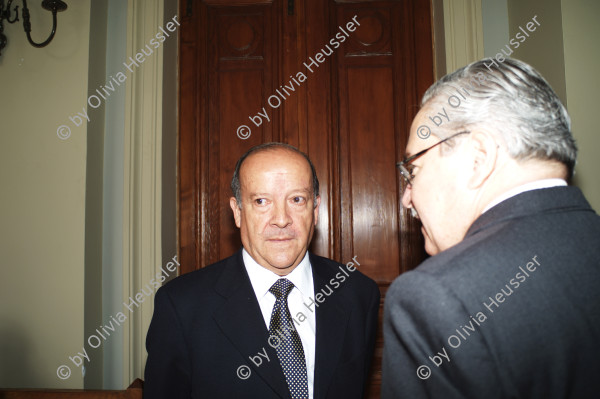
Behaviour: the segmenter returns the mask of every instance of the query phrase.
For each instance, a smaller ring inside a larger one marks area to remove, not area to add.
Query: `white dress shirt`
[[[313,306],[311,311],[304,304],[310,304],[314,294],[314,287],[312,269],[309,259],[308,251],[300,263],[292,272],[285,276],[280,276],[259,265],[243,248],[243,261],[259,304],[267,329],[269,328],[271,316],[276,299],[269,289],[280,278],[285,278],[292,282],[295,286],[291,291],[288,297],[288,307],[293,320],[299,321],[299,323],[293,322],[302,342],[306,361],[309,399],[313,399],[313,391],[315,355],[316,319]],[[266,340],[265,346],[269,344]],[[302,313],[304,317],[298,314]]]
[[[501,202],[502,202],[510,198],[527,191],[560,186],[567,186],[566,180],[555,178],[550,179],[544,179],[531,182],[514,188],[504,193],[495,199],[483,210],[482,214]]]

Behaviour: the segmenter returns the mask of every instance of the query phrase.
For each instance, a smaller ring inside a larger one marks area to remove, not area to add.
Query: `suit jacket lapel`
[[[242,252],[238,251],[224,267],[223,271],[215,286],[215,290],[226,299],[225,304],[212,316],[216,322],[228,338],[253,370],[253,374],[258,374],[281,398],[290,398],[289,391],[275,351],[268,343],[269,334],[264,322],[260,308],[243,263]],[[262,359],[262,364],[257,367],[248,357],[263,353],[265,349],[270,360]],[[236,365],[232,363],[232,373]],[[257,378],[253,376],[249,378]]]
[[[330,296],[326,296],[324,301],[316,309],[316,336],[315,359],[314,388],[314,399],[320,399],[325,397],[340,358],[350,312],[346,307],[342,296],[337,293],[333,287],[326,288],[327,283],[335,274],[328,273],[328,269],[320,266],[318,261],[310,254],[314,283],[315,295],[325,288],[325,292],[329,292],[329,289],[334,290]]]

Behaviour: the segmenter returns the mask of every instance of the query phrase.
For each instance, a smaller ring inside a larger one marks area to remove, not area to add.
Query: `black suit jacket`
[[[386,296],[384,330],[384,352],[382,398],[487,398],[600,398],[600,220],[576,187],[557,187],[526,192],[502,202],[479,217],[472,225],[461,243],[427,260],[416,269],[402,275],[393,283]]]
[[[148,359],[146,364],[144,398],[261,398],[290,398],[286,382],[274,348],[268,344],[269,334],[239,251],[231,257],[197,271],[178,277],[158,290],[155,299],[155,310],[147,336]],[[317,307],[310,307],[316,314],[316,336],[314,386],[314,398],[361,398],[365,389],[366,379],[373,354],[380,296],[377,284],[357,270],[350,272],[341,264],[310,254],[315,291],[330,293]],[[249,356],[256,356],[259,352],[268,355],[268,362],[263,355],[257,365],[250,360]]]

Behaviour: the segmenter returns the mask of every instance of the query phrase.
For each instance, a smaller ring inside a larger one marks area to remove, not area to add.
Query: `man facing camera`
[[[294,147],[280,143],[268,143],[250,149],[237,163],[231,184],[233,193],[230,203],[236,224],[240,229],[243,249],[227,259],[177,278],[158,290],[155,300],[155,310],[147,337],[148,360],[146,365],[144,394],[146,398],[303,398],[362,398],[373,352],[380,296],[376,283],[357,271],[358,259],[343,265],[307,252],[317,220],[320,201],[318,180],[313,165],[307,156]]]
[[[398,165],[407,185],[401,203],[421,220],[426,250],[432,256],[415,269],[398,277],[388,291],[385,304],[382,398],[597,398],[600,390],[600,219],[577,188],[567,185],[576,161],[576,147],[571,132],[569,116],[555,93],[538,72],[524,62],[508,59],[492,67],[485,60],[473,63],[441,79],[425,92],[420,111],[413,122],[404,160]]]

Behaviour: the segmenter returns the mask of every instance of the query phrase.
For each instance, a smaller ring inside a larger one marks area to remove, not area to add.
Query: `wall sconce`
[[[52,12],[53,20],[53,26],[50,36],[44,41],[40,43],[34,42],[31,37],[31,30],[30,15],[26,0],[22,0],[23,5],[22,10],[23,26],[30,44],[35,47],[39,48],[44,47],[51,42],[55,34],[57,26],[57,12],[63,11],[67,9],[67,4],[60,0],[43,0],[41,5],[45,9]],[[11,12],[10,10],[13,0],[9,0],[5,8],[4,6],[5,0],[0,0],[0,55],[7,43],[7,37],[3,34],[4,28],[3,24],[4,20],[11,24],[19,21],[18,6],[13,7],[15,16],[11,20]]]

